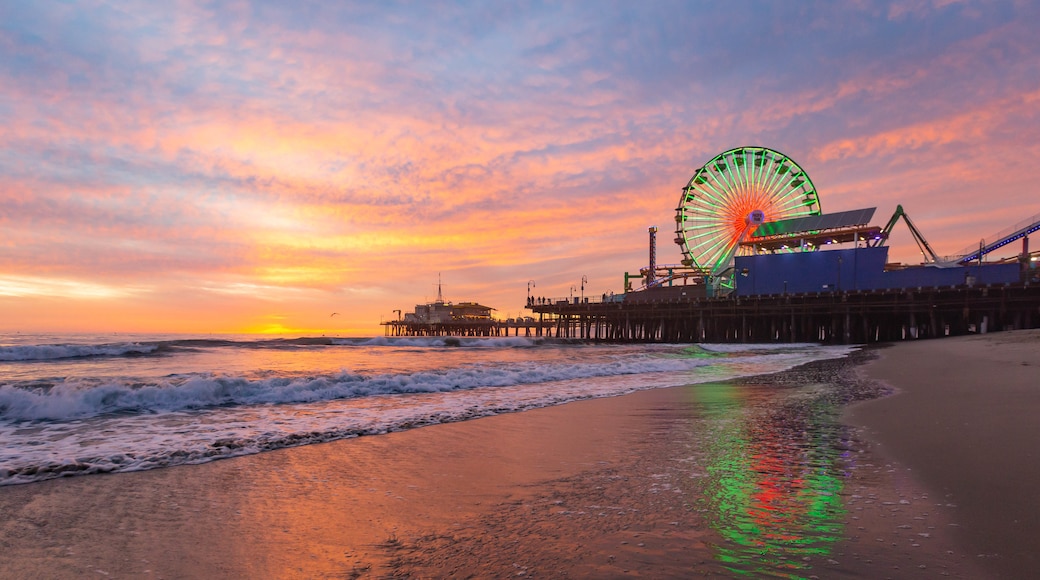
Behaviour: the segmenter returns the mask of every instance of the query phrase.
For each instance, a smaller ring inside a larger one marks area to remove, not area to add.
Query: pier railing
[[[968,257],[973,257],[977,259],[981,248],[983,255],[1010,242],[1018,239],[1040,229],[1040,214],[1037,214],[982,240],[978,243],[967,247],[953,255],[941,258],[946,262],[958,262]]]
[[[558,297],[532,297],[526,306],[541,306],[595,304],[612,303],[619,303],[623,302],[624,294],[610,294],[578,296]]]

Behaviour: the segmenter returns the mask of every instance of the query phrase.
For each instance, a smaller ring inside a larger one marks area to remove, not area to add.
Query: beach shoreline
[[[108,577],[207,578],[478,577],[683,577],[776,574],[823,578],[918,577],[923,570],[961,578],[988,577],[991,561],[979,562],[971,538],[955,534],[963,509],[940,499],[890,452],[877,423],[858,414],[878,400],[847,409],[847,404],[884,395],[887,389],[870,373],[904,345],[885,350],[863,349],[846,358],[821,361],[779,373],[724,382],[658,389],[387,434],[284,449],[208,463],[121,474],[81,476],[0,488],[0,567],[22,578]],[[789,393],[777,408],[768,403],[777,390]]]
[[[1035,447],[1040,435],[1040,330],[1026,330],[905,343],[879,350],[879,358],[859,368],[864,377],[885,382],[897,391],[891,396],[852,405],[844,415],[846,421],[861,428],[876,453],[907,471],[943,505],[950,505],[957,542],[974,552],[976,561],[995,578],[1032,578],[1040,562],[1035,551],[1040,531],[1040,499],[1035,492],[1035,483],[1040,480],[1040,454]]]

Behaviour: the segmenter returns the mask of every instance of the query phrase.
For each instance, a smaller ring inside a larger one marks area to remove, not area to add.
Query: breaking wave
[[[101,344],[44,344],[0,346],[0,362],[31,362],[86,358],[156,355],[168,354],[177,351],[207,349],[290,349],[295,350],[334,347],[408,347],[425,348],[448,347],[493,349],[500,348],[515,348],[565,344],[578,341],[550,338],[506,337],[476,338],[442,337],[383,337],[359,339],[326,337],[308,337],[291,339],[248,340],[191,339],[149,342],[136,342]]]
[[[302,403],[391,394],[446,392],[484,387],[499,387],[583,378],[688,370],[708,364],[707,360],[649,358],[593,364],[584,363],[548,365],[536,363],[517,363],[513,365],[476,365],[440,371],[428,371],[409,374],[382,374],[371,376],[346,372],[319,376],[254,379],[231,376],[196,375],[172,378],[153,384],[110,382],[92,384],[82,381],[58,382],[46,385],[0,385],[0,418],[12,420],[59,420],[78,419],[111,413],[156,413],[221,406]]]
[[[106,357],[136,355],[144,355],[153,353],[160,348],[158,344],[123,343],[123,344],[86,345],[68,344],[40,345],[21,345],[0,347],[0,361],[38,361],[93,357]]]

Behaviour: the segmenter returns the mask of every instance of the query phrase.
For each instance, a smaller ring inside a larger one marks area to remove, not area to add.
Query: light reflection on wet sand
[[[825,362],[769,379],[663,389],[397,433],[293,448],[206,464],[111,476],[90,476],[0,489],[0,565],[21,577],[70,577],[103,573],[113,576],[326,578],[363,577],[626,577],[683,578],[693,575],[809,577],[912,577],[923,570],[977,578],[943,529],[951,518],[900,472],[876,463],[868,449],[837,423],[837,404],[817,382],[839,363]]]

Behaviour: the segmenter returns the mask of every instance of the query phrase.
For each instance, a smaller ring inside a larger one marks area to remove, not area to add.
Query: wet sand
[[[965,510],[917,483],[916,474],[889,457],[884,428],[877,431],[882,450],[839,420],[846,403],[879,395],[878,384],[857,379],[855,363],[872,357],[868,351],[849,361],[823,361],[784,373],[740,381],[662,389],[384,435],[293,448],[205,464],[123,474],[74,477],[0,489],[0,575],[15,578],[147,577],[156,578],[504,578],[665,578],[759,576],[850,578],[987,577],[988,572],[954,530]]]
[[[864,373],[898,388],[897,395],[856,405],[846,415],[847,421],[866,427],[862,432],[874,442],[874,453],[897,462],[900,470],[912,471],[913,476],[950,508],[956,540],[975,553],[975,559],[995,578],[1035,578],[1040,564],[1040,494],[1036,493],[1040,477],[1040,331],[1028,330],[900,344],[881,351],[879,359],[863,368]]]

